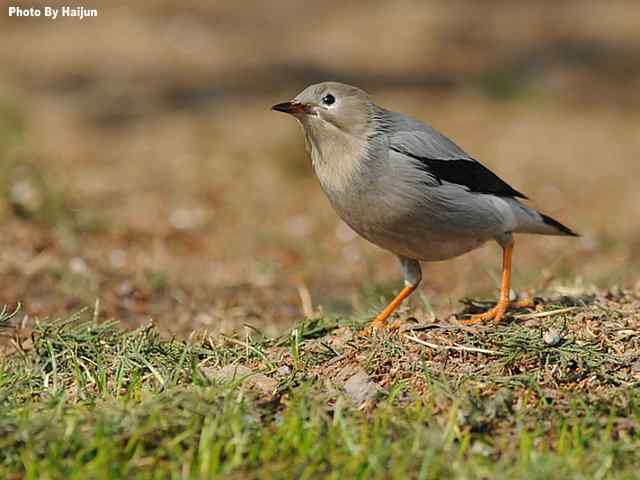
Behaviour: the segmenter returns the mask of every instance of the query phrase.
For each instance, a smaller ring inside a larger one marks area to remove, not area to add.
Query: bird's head
[[[311,85],[290,101],[274,105],[272,109],[278,111],[288,113],[296,117],[304,128],[306,134],[311,136],[311,140],[318,142],[329,141],[337,135],[344,134],[365,140],[369,132],[371,114],[373,105],[368,94],[359,88],[336,82],[324,82],[319,84]]]

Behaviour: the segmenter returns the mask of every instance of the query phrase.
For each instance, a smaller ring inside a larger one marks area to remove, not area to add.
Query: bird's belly
[[[428,215],[421,215],[417,219],[414,211],[409,213],[390,208],[382,202],[371,201],[358,203],[365,208],[356,208],[352,202],[347,209],[338,202],[331,201],[334,207],[340,217],[357,233],[372,243],[397,255],[423,261],[436,261],[449,259],[463,254],[477,248],[492,237],[479,232],[452,231],[439,223],[438,218],[433,218]]]
[[[398,255],[422,261],[437,261],[453,258],[473,250],[485,243],[489,238],[482,236],[455,234],[432,230],[423,224],[421,229],[396,227],[388,230],[378,230],[364,229],[360,232],[357,227],[353,228],[365,238],[375,244]]]

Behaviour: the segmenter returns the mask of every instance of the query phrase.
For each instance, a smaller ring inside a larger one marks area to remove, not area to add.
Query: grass
[[[13,336],[14,352],[0,359],[0,478],[523,478],[635,478],[638,467],[640,400],[637,395],[638,378],[632,364],[637,361],[638,296],[629,292],[606,293],[578,303],[569,314],[548,314],[563,302],[547,299],[536,319],[514,321],[499,327],[471,329],[450,323],[415,325],[401,333],[362,338],[351,320],[316,318],[298,323],[288,334],[273,339],[254,331],[244,336],[194,334],[190,340],[163,339],[151,324],[126,332],[114,322],[96,322],[97,314],[85,310],[69,318],[37,324],[28,337],[12,329],[17,313],[4,312],[0,319],[4,332]],[[374,393],[358,399],[348,390],[355,372],[366,372],[363,382],[374,386]],[[243,367],[242,373],[220,376],[231,365]],[[559,328],[559,339],[542,335],[553,328]]]

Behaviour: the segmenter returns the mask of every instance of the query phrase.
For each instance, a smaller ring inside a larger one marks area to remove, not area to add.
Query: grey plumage
[[[512,233],[533,233],[549,235],[576,235],[570,229],[519,200],[526,198],[445,136],[428,125],[401,114],[386,110],[372,102],[367,93],[357,88],[334,82],[326,82],[308,87],[291,102],[276,105],[274,109],[294,114],[302,125],[315,172],[325,193],[340,217],[364,238],[396,254],[401,260],[407,284],[418,285],[420,274],[419,262],[449,259],[472,250],[494,238],[503,248],[512,245]]]

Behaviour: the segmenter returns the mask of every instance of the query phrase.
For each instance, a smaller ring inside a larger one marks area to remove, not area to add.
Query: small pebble
[[[69,262],[69,268],[73,273],[82,275],[88,273],[89,269],[87,264],[82,258],[78,257],[72,257]]]
[[[561,330],[557,328],[552,328],[548,330],[543,334],[543,340],[547,345],[552,346],[557,346],[562,341],[562,337]]]
[[[205,215],[203,210],[199,208],[177,208],[170,213],[169,218],[169,222],[176,230],[193,230],[203,225],[205,220]]]
[[[265,394],[270,395],[274,392],[278,385],[277,381],[261,373],[254,372],[247,367],[240,365],[229,365],[217,370],[203,369],[203,372],[209,377],[221,382],[227,382],[238,381],[249,387],[257,388]]]
[[[344,386],[345,393],[356,405],[360,405],[369,400],[373,400],[377,397],[378,393],[377,385],[371,381],[368,375],[363,371],[359,371],[347,380]]]
[[[41,193],[36,189],[32,183],[27,180],[23,180],[16,183],[12,186],[9,194],[10,198],[14,205],[19,206],[31,214],[41,208],[44,202]]]
[[[122,268],[126,265],[127,261],[127,256],[126,252],[120,249],[116,249],[111,251],[109,258],[112,267],[117,268]]]

